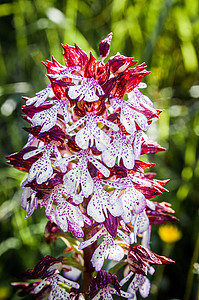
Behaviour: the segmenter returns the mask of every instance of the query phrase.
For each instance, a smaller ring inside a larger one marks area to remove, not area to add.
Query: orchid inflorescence
[[[144,172],[155,164],[140,160],[141,155],[166,150],[155,142],[151,141],[145,133],[154,118],[158,118],[161,111],[154,108],[152,102],[141,91],[147,85],[140,82],[148,73],[145,64],[134,66],[137,62],[132,58],[123,56],[119,52],[105,63],[104,60],[109,54],[112,32],[99,45],[100,60],[96,60],[90,52],[90,59],[85,52],[75,44],[75,46],[63,45],[66,66],[61,65],[53,56],[52,61],[44,62],[50,83],[33,98],[24,98],[27,104],[21,108],[25,114],[24,118],[32,125],[24,130],[29,132],[28,142],[20,152],[9,156],[10,163],[15,167],[28,173],[27,179],[22,184],[23,191],[21,204],[28,217],[39,207],[44,207],[48,221],[45,231],[46,242],[48,243],[62,237],[66,244],[66,253],[73,253],[72,258],[65,256],[58,258],[46,255],[35,268],[23,274],[22,278],[38,280],[30,283],[15,283],[21,290],[20,295],[35,294],[37,299],[101,299],[113,299],[112,294],[118,295],[122,298],[135,299],[138,289],[143,299],[149,295],[150,283],[147,274],[153,274],[154,268],[149,264],[169,264],[175,262],[170,259],[156,254],[149,249],[151,225],[174,221],[178,220],[169,214],[174,212],[168,203],[159,203],[149,200],[165,191],[165,186],[168,180],[156,180],[153,172]],[[83,272],[83,287],[81,290],[79,283],[69,280],[68,273],[72,265]],[[116,275],[121,266],[125,277],[119,281]],[[107,259],[116,262],[107,264]],[[122,288],[128,281],[128,288]]]

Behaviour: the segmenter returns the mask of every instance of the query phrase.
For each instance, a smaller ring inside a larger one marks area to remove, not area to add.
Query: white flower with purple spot
[[[41,105],[45,102],[47,98],[53,98],[55,96],[53,92],[52,88],[50,84],[49,83],[46,87],[46,88],[41,91],[37,93],[36,92],[36,96],[27,100],[26,103],[26,105],[30,105],[34,103],[35,108],[36,107],[39,107]]]
[[[49,295],[48,299],[52,300],[59,299],[59,300],[63,299],[63,300],[67,299],[71,299],[70,296],[70,294],[63,288],[57,283],[60,282],[77,289],[79,288],[79,284],[65,278],[59,274],[54,274],[54,275],[44,278],[34,289],[34,293],[37,294],[46,286],[50,285],[51,287],[50,295]]]
[[[78,238],[82,238],[84,235],[82,228],[84,226],[84,222],[90,225],[92,224],[91,220],[82,213],[80,209],[76,206],[70,203],[65,199],[63,198],[59,198],[61,199],[56,199],[57,204],[56,209],[55,217],[57,225],[65,232],[68,231],[69,227],[69,223],[70,223],[72,227],[73,225],[77,227],[79,229],[76,231],[72,233]]]
[[[44,152],[42,156],[35,162],[32,165],[29,171],[28,180],[30,182],[34,180],[36,177],[36,181],[39,185],[45,182],[52,176],[53,172],[53,170],[51,162],[51,155],[54,153],[57,159],[61,159],[61,155],[56,145],[52,143],[51,144],[45,145],[37,149],[24,154],[23,159],[25,160],[38,154],[42,152]]]
[[[71,73],[74,71],[80,71],[81,68],[77,66],[73,67],[66,67],[68,68],[63,67],[63,69],[60,73],[56,74],[48,74],[49,76],[50,77],[56,80],[61,80],[65,78],[71,78],[77,80],[83,80],[83,77],[73,74]]]
[[[91,78],[84,78],[84,79],[81,83],[81,85],[78,85],[70,86],[68,92],[68,96],[72,99],[77,99],[79,96],[79,101],[83,99],[84,101],[91,102],[97,101],[99,98],[96,94],[96,89],[98,92],[99,96],[105,95],[104,94],[104,92],[102,88],[95,79]]]
[[[113,300],[112,294],[120,295],[122,297],[127,298],[131,297],[131,294],[123,291],[121,290],[120,289],[120,294],[117,292],[115,288],[111,288],[108,284],[107,287],[105,287],[101,289],[100,290],[97,294],[97,295],[92,298],[92,300],[104,299],[105,300]]]
[[[136,293],[139,289],[140,295],[144,298],[145,298],[149,295],[150,287],[150,283],[149,279],[145,276],[141,274],[135,274],[135,275],[128,287],[127,292],[131,294],[131,298],[130,296],[129,300],[137,300]],[[132,277],[134,273],[131,271],[129,274],[120,281],[120,285],[122,286]]]
[[[149,221],[145,208],[142,212],[135,214],[133,214],[131,219],[131,223],[133,226],[133,233],[132,231],[130,235],[131,241],[131,243],[137,243],[137,234],[138,234],[142,233],[147,230],[150,224],[149,225]]]
[[[132,146],[132,141],[125,135],[120,131],[117,132],[114,132],[114,139],[112,143],[108,145],[107,149],[104,150],[102,154],[102,160],[107,166],[111,168],[112,167],[116,164],[116,160],[118,165],[120,164],[120,160],[122,159],[125,167],[128,169],[132,169],[134,165],[135,155],[134,150]]]
[[[53,106],[47,109],[40,112],[35,113],[31,120],[33,126],[40,126],[42,127],[40,133],[45,132],[49,130],[54,127],[57,123],[57,114],[60,112],[62,112],[64,117],[65,124],[67,124],[68,123],[70,119],[68,109],[67,103],[64,101],[59,101],[55,100],[48,103],[49,104],[53,104]]]
[[[72,169],[65,174],[63,178],[64,185],[68,193],[76,193],[76,195],[81,187],[82,194],[86,197],[90,196],[93,192],[94,185],[93,180],[89,172],[88,167],[88,161],[90,161],[105,177],[109,177],[110,172],[106,167],[95,158],[91,156],[87,150],[83,150],[83,151],[65,158],[63,158],[55,162],[54,165],[60,167],[62,171],[62,172],[66,172],[66,166],[68,162],[73,160],[78,159],[78,162],[73,169]]]
[[[92,256],[91,260],[92,264],[96,271],[102,270],[101,269],[106,258],[111,259],[115,261],[121,261],[124,255],[124,251],[122,247],[118,245],[116,241],[113,238],[108,232],[106,228],[102,228],[93,236],[89,239],[85,241],[80,243],[79,248],[79,249],[83,249],[94,243],[96,241],[102,236],[103,236],[103,240],[101,244],[97,247]],[[128,243],[127,246],[129,246]]]
[[[29,187],[25,187],[25,183],[26,185],[28,182],[27,178],[23,183],[22,186],[23,189],[24,187],[24,190],[22,194],[21,205],[24,210],[27,211],[27,215],[26,215],[25,219],[29,217],[33,213],[35,209],[37,209],[38,204],[36,195],[36,191],[33,190]]]
[[[121,216],[125,223],[127,223],[131,222],[132,216],[132,215],[141,213],[145,208],[147,204],[147,202],[145,196],[135,188],[133,183],[146,186],[151,188],[151,183],[147,181],[137,177],[133,175],[128,175],[128,177],[120,179],[120,183],[121,183],[126,186],[125,192],[124,193],[121,197],[123,205],[123,209],[124,211],[122,215],[123,216]]]
[[[121,123],[123,124],[126,130],[129,134],[133,134],[137,129],[136,128],[136,124],[141,128],[139,129],[146,131],[148,128],[149,127],[147,117],[142,113],[137,111],[133,108],[131,107],[127,101],[121,99],[115,98],[114,97],[113,102],[115,102],[114,106],[118,105],[117,104],[121,107],[120,118]]]
[[[123,211],[122,203],[120,198],[118,198],[119,193],[121,189],[115,189],[115,191],[111,194],[105,191],[100,180],[99,179],[95,179],[93,180],[94,184],[93,195],[87,206],[87,214],[93,218],[96,222],[101,223],[105,221],[105,217],[108,218],[108,210],[112,216],[116,217],[121,215]]]
[[[127,102],[134,108],[144,113],[147,111],[148,111],[153,114],[156,114],[156,110],[157,109],[153,108],[153,104],[151,100],[146,96],[142,94],[139,90],[139,85],[138,88],[136,88],[131,92],[128,94],[128,98]]]
[[[89,114],[80,119],[72,125],[67,128],[67,132],[71,132],[72,131],[81,125],[86,121],[86,125],[76,133],[75,137],[75,141],[78,146],[83,149],[87,149],[90,145],[91,148],[94,144],[94,140],[95,142],[96,148],[100,151],[104,151],[108,146],[110,142],[110,138],[103,130],[99,128],[97,122],[101,122],[112,129],[112,130],[116,131],[119,129],[117,125],[99,116],[93,114]]]

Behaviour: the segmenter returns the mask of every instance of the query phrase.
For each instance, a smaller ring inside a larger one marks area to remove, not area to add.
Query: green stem
[[[195,262],[197,262],[199,254],[199,234],[195,245],[195,246],[193,254],[191,261],[189,270],[187,279],[186,286],[185,294],[183,300],[189,300],[190,298],[190,296],[192,288],[193,278],[194,274],[193,273],[193,266]]]

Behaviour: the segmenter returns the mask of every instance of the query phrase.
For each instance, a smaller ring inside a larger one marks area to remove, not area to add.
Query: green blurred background
[[[161,179],[171,178],[167,187],[170,192],[159,196],[156,200],[170,202],[180,220],[176,226],[183,236],[178,241],[171,243],[163,242],[157,230],[159,226],[155,225],[152,231],[151,249],[158,254],[167,255],[176,261],[175,265],[157,268],[152,280],[150,299],[166,300],[171,299],[197,299],[197,292],[199,272],[198,255],[199,249],[198,226],[199,190],[199,161],[198,157],[199,135],[199,73],[198,68],[199,46],[199,0],[113,0],[72,0],[68,1],[60,0],[1,0],[0,11],[0,133],[1,140],[0,149],[1,164],[0,177],[0,228],[1,232],[0,255],[0,299],[19,299],[14,288],[10,287],[10,282],[17,281],[16,275],[32,267],[44,255],[62,255],[63,244],[60,240],[54,245],[46,246],[43,234],[46,222],[43,210],[37,210],[30,219],[24,220],[25,214],[20,205],[21,190],[20,186],[25,174],[6,165],[5,156],[21,150],[27,139],[27,133],[21,129],[27,125],[21,118],[21,107],[24,103],[20,96],[32,96],[45,87],[48,81],[45,75],[46,70],[41,61],[50,60],[52,55],[63,64],[61,43],[77,44],[87,52],[92,51],[98,58],[98,44],[109,32],[113,31],[113,37],[110,55],[115,55],[118,51],[127,56],[134,56],[140,63],[145,61],[151,73],[144,81],[149,85],[143,92],[150,97],[156,108],[164,109],[159,120],[152,125],[148,133],[149,137],[168,149],[166,152],[153,155],[148,159],[157,164],[153,169],[157,174],[156,178]]]

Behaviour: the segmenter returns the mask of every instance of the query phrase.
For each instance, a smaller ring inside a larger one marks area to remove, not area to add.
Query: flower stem
[[[94,242],[93,244],[87,247],[83,250],[84,254],[84,265],[85,269],[83,273],[83,292],[87,295],[89,290],[89,286],[91,281],[93,277],[92,274],[95,270],[92,265],[91,260],[93,253],[97,247],[97,242]],[[96,228],[93,228],[92,234],[91,231],[89,227],[84,229],[84,240],[86,240],[95,234],[96,231],[97,231]],[[95,232],[93,232],[94,230]]]

